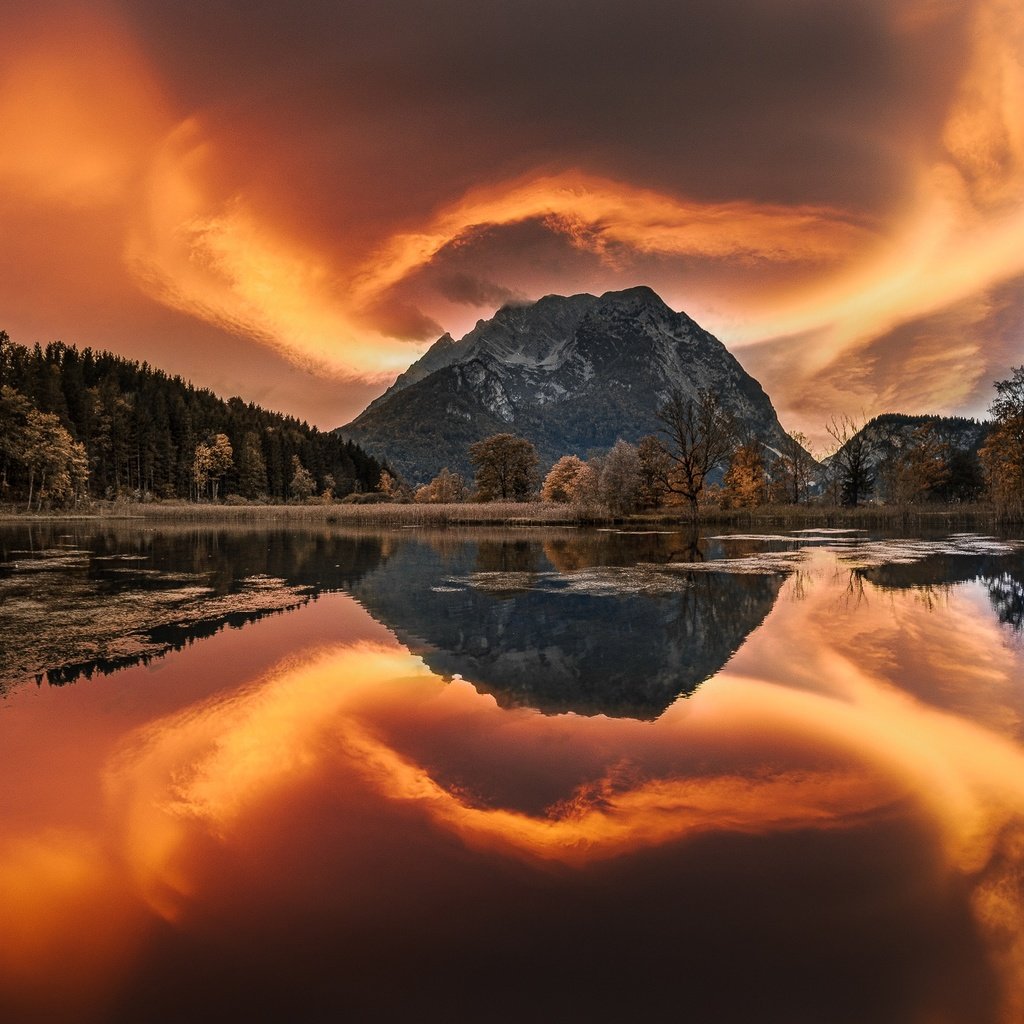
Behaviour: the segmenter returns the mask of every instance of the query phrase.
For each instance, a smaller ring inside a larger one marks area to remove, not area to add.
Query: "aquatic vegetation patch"
[[[888,565],[913,564],[934,556],[998,556],[1009,555],[1024,549],[1024,542],[998,539],[981,535],[961,534],[937,540],[913,539],[893,539],[866,541],[855,548],[836,548],[832,549],[841,562],[849,568],[865,569]]]
[[[843,535],[866,534],[866,530],[858,528],[813,527],[790,531],[793,535]]]
[[[765,542],[797,544],[805,542],[806,538],[796,537],[790,535],[772,534],[725,534],[709,536],[709,540],[719,541],[750,542]]]
[[[235,625],[302,604],[309,599],[311,591],[262,574],[244,577],[231,593],[217,593],[203,574],[167,573],[134,565],[104,566],[102,575],[117,578],[117,589],[112,593],[109,581],[89,577],[89,552],[51,549],[0,564],[0,694],[32,679],[59,684],[144,661],[183,645],[192,637],[209,635],[227,624]]]
[[[467,588],[494,593],[532,591],[576,596],[615,597],[630,595],[660,595],[680,592],[689,585],[686,580],[658,565],[641,563],[631,566],[612,566],[592,567],[565,573],[551,572],[476,572],[465,578],[446,581],[446,590]]]
[[[675,572],[696,572],[755,575],[786,575],[794,571],[804,559],[805,554],[803,549],[788,551],[767,551],[740,557],[683,562],[674,562],[666,564],[663,568]]]

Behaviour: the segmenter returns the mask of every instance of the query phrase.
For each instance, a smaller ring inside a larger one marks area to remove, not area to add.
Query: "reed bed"
[[[502,525],[547,525],[574,524],[584,521],[603,521],[603,517],[583,518],[567,506],[541,502],[527,503],[506,502],[447,504],[385,503],[358,505],[354,504],[315,504],[241,505],[158,502],[154,503],[118,503],[96,504],[87,511],[39,514],[0,511],[0,519],[19,521],[60,518],[66,519],[125,520],[156,522],[223,523],[234,524],[257,523],[287,523],[315,525],[434,526],[477,524]]]
[[[98,503],[78,512],[27,513],[13,508],[0,509],[0,521],[85,520],[201,524],[275,524],[404,527],[576,525],[675,526],[695,525],[687,509],[665,509],[642,514],[615,517],[599,509],[582,510],[569,505],[544,502],[509,502],[434,504],[413,503],[232,505],[179,502],[135,503]],[[696,523],[719,526],[762,527],[808,526],[881,528],[976,527],[1005,525],[989,505],[862,506],[853,508],[811,504],[782,506],[768,505],[750,509],[725,509],[710,507],[701,509]]]

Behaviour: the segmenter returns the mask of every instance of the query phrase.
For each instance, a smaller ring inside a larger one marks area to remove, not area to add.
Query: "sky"
[[[272,3],[261,0],[4,2],[0,22],[0,327],[24,345],[55,340],[108,349],[330,429],[351,419],[445,330],[458,337],[505,302],[647,284],[719,337],[771,395],[784,426],[820,438],[829,417],[884,412],[983,414],[996,380],[1024,361],[1024,9],[1017,0],[707,0],[396,0]]]

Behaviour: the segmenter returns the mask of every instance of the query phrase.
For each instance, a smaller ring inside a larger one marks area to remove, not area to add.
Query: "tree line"
[[[712,393],[704,391],[692,398],[675,389],[657,412],[657,430],[634,445],[620,439],[609,451],[583,459],[574,454],[560,457],[541,480],[537,453],[530,440],[510,434],[497,434],[472,444],[468,452],[476,474],[472,485],[447,469],[411,496],[421,502],[542,500],[572,504],[586,512],[620,515],[675,506],[693,516],[706,504],[729,509],[813,502],[854,507],[872,501],[901,506],[935,502],[951,504],[989,500],[1001,517],[1024,517],[1024,367],[1017,367],[1006,381],[998,381],[989,424],[958,418],[933,419],[888,413],[861,425],[847,417],[833,419],[826,428],[832,443],[829,451],[814,456],[805,436],[797,432],[771,443],[746,433]],[[963,443],[963,437],[976,437],[977,444]]]
[[[141,500],[163,499],[281,501],[377,492],[384,466],[350,441],[235,397],[226,400],[146,364],[88,348],[80,350],[60,342],[29,348],[13,343],[5,332],[0,331],[0,501],[20,502],[36,508],[72,505],[90,498]]]

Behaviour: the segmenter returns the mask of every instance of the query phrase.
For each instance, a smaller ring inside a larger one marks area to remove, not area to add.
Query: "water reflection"
[[[954,591],[945,607],[926,609],[911,591],[882,592],[866,581],[866,598],[836,630],[845,584],[824,552],[782,585],[774,611],[722,673],[652,722],[505,709],[464,681],[447,682],[396,641],[314,645],[239,686],[118,729],[97,744],[95,814],[79,823],[57,793],[34,815],[6,822],[0,856],[0,986],[13,1019],[124,1020],[327,1018],[339,1012],[376,1020],[447,1014],[459,1019],[518,1020],[526,1015],[613,1020],[679,1005],[697,1020],[858,1023],[942,1020],[956,1024],[1010,1024],[1019,1020],[1024,980],[1020,875],[1024,852],[1024,756],[1009,714],[1020,707],[1009,686],[1022,661],[1010,647],[978,660],[997,628],[969,590]],[[905,668],[863,643],[887,628],[890,652],[934,619],[936,631],[918,634],[916,676],[968,693],[987,686],[992,722],[920,699],[903,686]]]
[[[170,526],[147,530],[63,524],[0,529],[0,693],[31,677],[58,685],[150,661],[227,628],[240,628],[266,616],[297,607],[322,593],[346,588],[382,559],[382,539],[365,534],[341,535],[325,530],[202,529]]]
[[[544,711],[656,718],[681,694],[688,694],[720,668],[773,607],[783,576],[712,574],[663,570],[665,565],[700,555],[701,544],[689,535],[636,536],[571,533],[544,540],[469,540],[457,547],[437,551],[428,545],[406,544],[352,586],[351,593],[441,676],[469,678],[479,689],[493,694],[503,706],[530,706]]]
[[[996,554],[936,554],[911,564],[885,564],[858,571],[878,587],[895,589],[949,586],[981,580],[985,587],[999,620],[1018,633],[1024,629],[1024,550],[1018,550]]]
[[[34,675],[56,685],[148,661],[229,627],[240,627],[328,592],[348,590],[442,675],[468,677],[506,705],[652,718],[718,670],[769,611],[781,585],[782,575],[731,575],[660,571],[668,564],[699,562],[724,555],[721,542],[678,531],[646,534],[562,530],[513,535],[503,531],[344,532],[334,531],[157,529],[62,532],[53,528],[0,535],[0,593],[10,614],[0,632],[0,688]]]
[[[508,707],[529,706],[545,711],[653,718],[722,668],[771,611],[786,578],[795,597],[803,592],[807,560],[814,551],[832,551],[845,580],[846,612],[863,599],[865,582],[882,592],[909,588],[927,600],[941,600],[949,587],[981,580],[1001,621],[1019,632],[1024,616],[1024,552],[983,538],[965,537],[929,541],[879,540],[857,531],[708,537],[680,530],[639,533],[571,530],[371,531],[164,527],[148,530],[53,527],[0,531],[0,690],[34,675],[57,685],[151,660],[232,627],[239,628],[327,593],[348,591],[442,677],[464,677]]]
[[[243,637],[223,632],[166,660],[159,675],[140,665],[89,687],[16,691],[0,709],[6,785],[0,788],[0,1020],[113,1022],[243,1019],[625,1019],[676,1012],[718,1022],[1018,1024],[1024,1015],[1024,651],[990,596],[995,582],[1019,595],[1020,556],[1010,549],[805,540],[785,572],[766,573],[759,551],[794,548],[794,541],[557,533],[280,536],[256,532],[200,538],[67,538],[80,586],[102,589],[119,554],[208,581],[203,602],[240,592],[255,575],[320,595],[321,601],[251,627]],[[110,597],[144,591],[114,571]],[[731,557],[758,572],[728,572],[716,563]],[[551,714],[555,707],[626,715]]]

